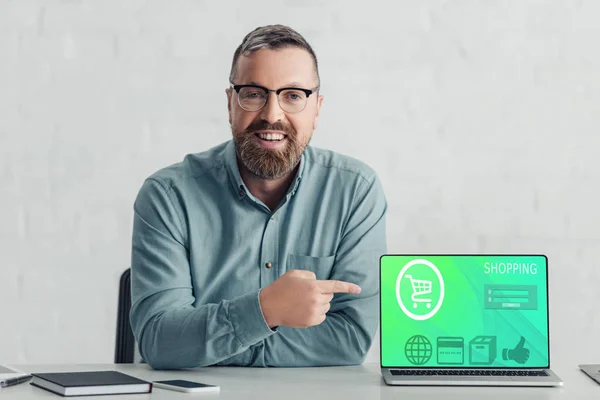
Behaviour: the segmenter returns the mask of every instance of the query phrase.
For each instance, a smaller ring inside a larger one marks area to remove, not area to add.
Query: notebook
[[[380,365],[384,381],[390,385],[462,385],[495,386],[562,386],[563,382],[550,368],[549,314],[548,309],[548,261],[545,255],[474,255],[464,254],[414,255],[385,255],[380,258]]]
[[[108,371],[63,372],[49,373],[32,373],[33,378],[31,384],[32,385],[66,397],[71,396],[101,395],[116,394],[152,393],[152,383],[137,378],[117,371]]]

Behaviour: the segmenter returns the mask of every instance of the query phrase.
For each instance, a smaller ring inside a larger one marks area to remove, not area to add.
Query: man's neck
[[[297,166],[287,174],[280,178],[272,180],[261,179],[251,172],[238,160],[238,164],[241,177],[251,194],[268,206],[270,210],[274,210],[285,195],[292,181],[298,170],[298,166]]]

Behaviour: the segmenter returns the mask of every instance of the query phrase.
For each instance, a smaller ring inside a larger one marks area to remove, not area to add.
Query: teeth
[[[268,133],[270,134],[265,134],[259,133],[258,135],[261,139],[266,140],[281,140],[285,137],[284,136],[283,134],[274,134]]]

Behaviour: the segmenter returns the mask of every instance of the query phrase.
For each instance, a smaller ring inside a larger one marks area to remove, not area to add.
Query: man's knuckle
[[[303,276],[308,277],[314,276],[314,273],[311,271],[303,269],[299,269],[296,271],[299,271]]]

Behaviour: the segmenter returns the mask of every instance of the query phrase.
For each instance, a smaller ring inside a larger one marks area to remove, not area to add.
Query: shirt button
[[[275,215],[272,215],[270,219],[273,220],[275,220]]]
[[[270,262],[266,262],[265,267],[268,269],[272,268],[272,263]]]

